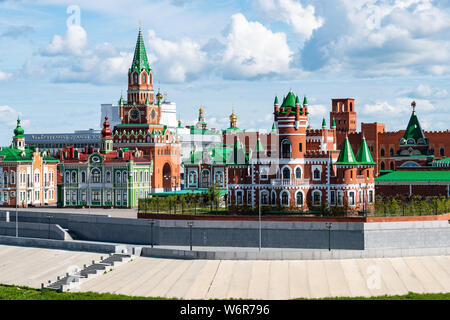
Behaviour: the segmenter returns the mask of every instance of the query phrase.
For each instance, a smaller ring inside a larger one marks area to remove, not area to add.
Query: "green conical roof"
[[[343,144],[337,161],[335,164],[340,165],[356,165],[358,164],[349,141],[348,137],[347,136]]]
[[[326,127],[327,126],[325,118],[323,118],[322,125],[322,127]]]
[[[15,136],[16,138],[19,137],[23,137],[24,131],[20,125],[21,120],[20,119],[19,117],[17,120],[17,125],[14,131]]]
[[[130,72],[136,71],[140,73],[141,72],[145,70],[148,73],[150,73],[151,69],[149,65],[148,59],[146,51],[142,34],[141,28],[139,28],[139,32],[136,46],[133,60],[132,65],[130,69]]]
[[[336,126],[336,122],[334,118],[333,117],[332,126],[334,129]]]
[[[298,105],[300,104],[300,101],[298,96],[296,96],[296,99],[295,104]]]
[[[295,107],[295,105],[296,97],[292,91],[290,91],[284,100],[282,106],[280,107]]]
[[[422,138],[425,139],[425,136],[421,127],[417,116],[414,110],[404,134],[403,138],[407,141],[409,139],[414,139],[416,144],[418,140],[418,139]]]
[[[258,138],[256,146],[256,152],[263,152],[265,150],[264,147],[259,138]]]
[[[274,105],[278,105],[279,103],[278,97],[276,96],[275,95]]]
[[[366,140],[364,136],[362,140],[362,141],[357,153],[356,158],[357,162],[361,164],[374,165],[376,164],[373,160],[368,146]]]
[[[119,105],[124,105],[124,99],[122,95],[121,96],[119,100]]]
[[[303,105],[308,105],[308,102],[306,96],[304,98]]]
[[[272,128],[272,133],[276,133],[277,131],[277,129],[274,121]]]

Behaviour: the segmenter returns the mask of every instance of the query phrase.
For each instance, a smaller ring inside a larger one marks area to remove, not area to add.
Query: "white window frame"
[[[302,190],[298,190],[295,194],[295,202],[297,207],[303,207],[305,202],[305,195],[303,191]],[[302,204],[299,205],[297,200],[298,194],[302,194]]]

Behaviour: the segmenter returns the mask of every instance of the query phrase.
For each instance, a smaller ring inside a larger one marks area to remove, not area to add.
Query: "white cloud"
[[[1,106],[0,107],[0,123],[6,126],[11,126],[11,127],[16,125],[18,117],[22,118],[22,113],[17,111],[13,108],[9,106],[5,105]],[[21,118],[21,125],[22,127],[26,127],[30,125],[30,121],[28,120],[22,120]]]
[[[87,44],[87,34],[83,27],[75,25],[68,26],[68,28],[64,36],[55,35],[50,43],[46,47],[42,52],[45,55],[53,56],[56,55],[75,55],[79,56],[82,55],[83,51]]]
[[[285,22],[291,26],[294,32],[302,36],[303,40],[309,40],[312,36],[313,32],[321,27],[324,22],[324,18],[315,16],[315,6],[309,5],[304,7],[301,3],[293,0],[255,0],[256,4],[273,20]]]
[[[428,85],[424,85],[420,84],[418,87],[413,90],[410,94],[411,97],[426,98],[435,98],[439,99],[446,98],[448,95],[448,91],[444,89],[440,89],[431,87]]]
[[[435,6],[432,0],[341,0],[347,13],[348,32],[330,43],[323,49],[329,61],[328,70],[354,70],[358,76],[407,76],[418,73],[441,75],[449,70],[450,60],[450,42],[448,38],[448,33],[450,26],[450,15],[442,9]]]
[[[12,76],[12,74],[11,73],[7,73],[0,71],[0,82],[6,81],[9,80]]]
[[[412,98],[397,98],[393,104],[389,103],[386,101],[378,101],[373,104],[367,104],[363,107],[362,114],[371,115],[375,115],[379,117],[386,117],[386,119],[390,119],[394,116],[409,114],[412,110],[411,106]],[[436,109],[434,105],[430,101],[423,99],[416,99],[416,110],[423,112],[432,111]]]
[[[225,78],[251,78],[265,75],[286,73],[290,71],[289,65],[292,59],[293,53],[290,49],[287,43],[285,34],[281,32],[275,33],[268,29],[258,22],[250,22],[241,14],[234,14],[231,19],[232,20],[226,36],[226,48],[222,56],[223,72]]]
[[[189,38],[184,38],[177,42],[168,41],[157,37],[155,31],[151,30],[147,32],[149,37],[147,49],[150,61],[158,72],[158,77],[168,82],[180,83],[185,82],[188,77],[197,77],[204,72],[208,65],[207,53],[203,51],[198,43]]]

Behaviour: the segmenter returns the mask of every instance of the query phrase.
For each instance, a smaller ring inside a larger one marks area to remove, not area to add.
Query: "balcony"
[[[292,186],[305,185],[309,185],[309,179],[273,179],[272,178],[271,183],[273,186]]]

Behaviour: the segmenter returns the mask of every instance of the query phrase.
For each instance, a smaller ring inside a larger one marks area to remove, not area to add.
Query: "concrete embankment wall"
[[[0,221],[0,235],[7,236],[16,236],[16,231],[18,231],[18,236],[22,237],[37,238],[51,239],[60,240],[72,240],[71,236],[64,230],[58,225],[52,224],[33,223],[29,222],[24,222],[20,223],[20,228],[16,228],[16,222],[10,222]]]
[[[78,214],[56,213],[49,211],[50,213],[19,211],[19,228],[21,222],[47,223],[56,224],[68,230],[75,239],[84,240],[146,245],[152,242],[156,245],[166,245],[189,246],[191,234],[193,246],[242,247],[257,247],[259,243],[259,221],[215,220],[193,220],[192,234],[188,225],[189,220],[175,220],[155,219],[153,227],[148,219],[132,219],[112,218],[105,216]],[[333,249],[361,250],[368,249],[403,249],[426,248],[441,248],[450,247],[450,225],[447,220],[423,221],[371,222],[333,221],[330,233],[326,227],[325,222],[311,221],[265,221],[261,223],[262,230],[261,235],[263,247],[283,248],[328,249],[329,243]],[[5,212],[0,210],[0,222],[5,219]],[[15,219],[14,213],[11,213],[11,222]]]

